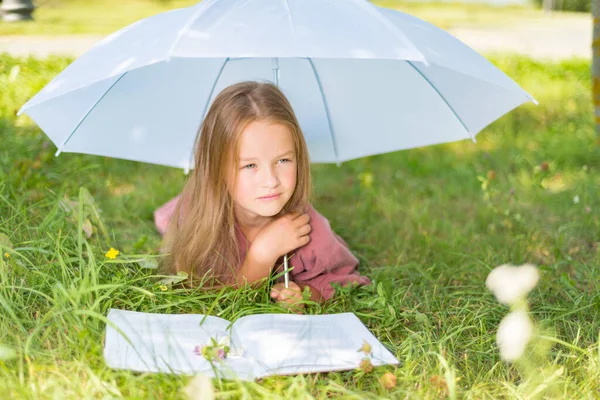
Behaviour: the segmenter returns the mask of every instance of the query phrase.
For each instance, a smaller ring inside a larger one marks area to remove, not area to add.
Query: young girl
[[[292,108],[285,96],[276,86],[268,83],[243,82],[225,88],[214,100],[201,126],[195,150],[195,166],[181,194],[155,211],[155,223],[160,233],[164,235],[163,251],[168,253],[162,264],[163,273],[187,272],[192,283],[207,286],[253,284],[283,271],[283,255],[288,255],[290,283],[286,290],[281,276],[272,289],[270,297],[288,306],[302,300],[302,291],[307,287],[312,301],[325,301],[335,294],[331,283],[367,285],[370,281],[356,271],[358,260],[349,250],[345,242],[331,230],[329,222],[310,205],[311,180],[308,153],[304,138]]]

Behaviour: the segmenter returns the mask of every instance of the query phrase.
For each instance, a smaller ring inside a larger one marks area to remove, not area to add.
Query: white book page
[[[124,333],[126,337],[107,323],[104,355],[107,365],[113,368],[126,369],[143,372],[188,373],[186,374],[202,373],[212,376],[237,376],[241,379],[254,379],[257,369],[255,363],[251,360],[240,357],[228,357],[224,363],[216,365],[216,372],[208,361],[194,351],[196,346],[201,346],[207,343],[210,337],[217,337],[228,334],[227,328],[230,324],[228,320],[208,315],[201,326],[204,315],[198,314],[176,315],[144,313],[111,309],[107,318]]]
[[[361,360],[365,357],[364,353],[358,351],[365,339],[372,347],[372,365],[397,364],[398,360],[379,342],[353,313],[341,313],[343,314],[315,315],[265,314],[242,317],[233,324],[234,335],[237,336],[249,355],[257,361],[265,370],[263,376],[274,374],[285,374],[353,369],[359,366]]]

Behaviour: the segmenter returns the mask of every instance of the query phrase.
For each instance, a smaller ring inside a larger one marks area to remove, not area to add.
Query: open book
[[[119,369],[128,369],[141,372],[160,372],[189,374],[202,373],[212,377],[251,380],[265,376],[355,369],[366,356],[360,349],[365,341],[371,346],[372,351],[369,357],[373,365],[398,364],[398,360],[380,343],[353,313],[320,315],[264,314],[241,317],[233,324],[222,318],[197,314],[170,315],[145,313],[112,309],[108,314],[104,352],[104,357],[108,366]],[[210,362],[196,352],[196,348],[209,342],[210,337],[230,337],[232,352],[223,360]]]

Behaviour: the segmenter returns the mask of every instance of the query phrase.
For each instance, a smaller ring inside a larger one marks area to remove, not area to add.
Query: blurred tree
[[[545,12],[549,12],[553,10],[554,6],[554,1],[552,0],[543,0],[542,3],[542,7]]]
[[[592,0],[534,0],[534,3],[542,7],[544,11],[549,12],[554,10],[557,11],[567,11],[586,12],[590,12]]]
[[[3,0],[0,7],[0,11],[2,11],[2,20],[7,22],[16,21],[33,20],[32,13],[35,8],[31,0]]]
[[[592,7],[593,32],[592,45],[592,83],[593,91],[594,111],[597,136],[600,135],[600,0],[592,0]]]

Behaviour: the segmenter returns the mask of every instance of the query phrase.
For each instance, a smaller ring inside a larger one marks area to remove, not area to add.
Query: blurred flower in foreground
[[[374,368],[372,363],[370,359],[366,357],[360,362],[359,367],[362,371],[366,373],[369,373],[374,370],[372,369]]]
[[[390,390],[397,386],[397,380],[396,376],[392,373],[390,372],[386,372],[380,379],[381,384],[388,390]]]
[[[499,301],[510,306],[511,312],[503,318],[499,325],[496,338],[502,360],[513,363],[520,375],[519,382],[515,387],[515,397],[528,399],[539,398],[561,398],[565,396],[559,388],[564,367],[557,364],[555,357],[547,357],[550,353],[552,342],[565,343],[551,337],[552,334],[537,326],[531,318],[528,308],[527,294],[535,287],[539,279],[539,274],[536,266],[528,264],[519,267],[504,265],[495,268],[488,276],[486,280],[486,285],[494,294]]]
[[[533,324],[528,315],[526,296],[537,284],[539,280],[539,273],[537,267],[529,263],[518,267],[511,265],[505,264],[494,268],[486,280],[486,286],[495,296],[500,303],[511,306],[512,312],[503,318],[499,326],[496,338],[500,351],[501,358],[508,361],[515,361],[523,355],[525,349],[533,334]]]
[[[215,398],[214,393],[214,389],[211,378],[205,375],[198,374],[191,380],[185,389],[185,393],[188,400],[212,400]]]
[[[525,264],[518,267],[509,264],[505,264],[495,268],[488,276],[486,280],[486,286],[495,296],[500,303],[507,305],[512,305],[518,300],[524,298],[536,286],[539,279],[539,274],[537,268],[531,264]]]
[[[520,358],[524,352],[527,344],[531,338],[533,331],[533,326],[526,311],[514,311],[507,315],[500,323],[497,334],[497,343],[500,349],[500,354],[502,359],[508,361],[514,361]]]
[[[10,347],[0,344],[0,361],[4,361],[12,359],[17,357],[17,352],[13,349]]]
[[[366,355],[359,364],[358,369],[363,371],[365,373],[369,373],[373,371],[374,367],[371,361],[372,353],[372,347],[367,341],[363,339],[363,345],[356,352],[362,352]]]
[[[117,250],[111,247],[109,251],[105,254],[105,257],[111,259],[116,259],[120,252]]]

